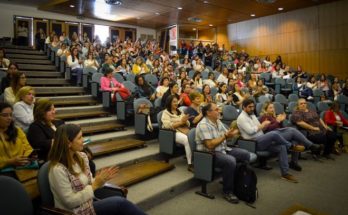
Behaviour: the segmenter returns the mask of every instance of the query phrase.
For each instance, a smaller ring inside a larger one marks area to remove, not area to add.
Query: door
[[[72,36],[75,32],[78,36],[79,34],[79,24],[77,23],[66,23],[65,26],[66,31],[66,35],[70,38],[72,38]]]
[[[65,30],[64,26],[65,28],[64,22],[58,21],[53,20],[52,22],[51,20],[50,26],[50,30],[51,34],[52,32],[56,32],[54,33],[59,37]]]
[[[90,41],[91,42],[93,42],[94,36],[94,26],[90,24],[83,24],[82,27],[82,35],[85,35],[86,34]]]
[[[121,29],[119,28],[114,27],[110,27],[110,36],[111,42],[114,42],[119,39],[122,40],[121,33]]]
[[[33,45],[28,41],[31,41],[32,30],[32,18],[22,17],[15,17],[15,24],[14,28],[15,32],[14,33],[16,42],[14,43],[21,46],[28,46],[29,44]]]

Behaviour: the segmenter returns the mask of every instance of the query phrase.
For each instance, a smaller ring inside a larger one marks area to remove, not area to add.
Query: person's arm
[[[231,138],[237,134],[238,133],[238,129],[231,129],[227,131],[226,131],[223,136],[217,138],[211,139],[207,139],[203,141],[207,148],[211,150],[215,149],[216,147],[229,138]]]
[[[267,120],[271,121],[270,122],[270,124],[263,130],[266,132],[274,130],[281,127],[280,124],[281,123],[276,120],[271,120],[270,117],[262,116],[260,120],[260,123],[262,123]]]
[[[321,124],[326,130],[330,130],[331,132],[332,129],[326,125],[324,121],[321,119],[319,119],[319,120]]]
[[[102,77],[100,81],[101,86],[100,87],[101,90],[104,91],[110,91],[111,93],[112,89],[111,87],[110,89],[110,83],[107,79],[106,77]]]
[[[240,130],[242,130],[249,135],[253,135],[262,130],[266,127],[269,122],[268,120],[264,121],[261,125],[257,120],[248,119],[244,115],[239,115],[239,117],[237,119],[237,125]]]
[[[14,120],[20,123],[21,124],[25,124],[23,125],[29,126],[33,121],[33,115],[28,115],[25,109],[22,104],[18,102],[13,107],[13,112]]]
[[[324,116],[324,120],[327,125],[336,126],[336,119],[334,115],[333,111],[329,110],[328,112],[327,110]]]
[[[70,183],[69,177],[66,172],[63,168],[65,168],[61,166],[57,166],[61,164],[58,164],[52,168],[49,173],[49,181],[52,192],[56,195],[60,202],[62,202],[67,208],[71,209],[75,208],[79,206],[87,201],[91,200],[94,196],[94,193],[92,185],[88,185],[86,186],[81,190],[77,192],[75,192],[72,188],[71,181]]]
[[[30,144],[33,148],[38,149],[43,152],[49,152],[52,144],[52,138],[50,138],[45,135],[44,128],[39,126],[36,122],[35,122],[31,124],[28,130],[27,137]]]
[[[22,130],[23,129],[17,128],[18,134],[18,140],[20,143],[22,147],[23,151],[22,155],[27,157],[28,156],[32,153],[33,149],[29,143],[25,134]]]

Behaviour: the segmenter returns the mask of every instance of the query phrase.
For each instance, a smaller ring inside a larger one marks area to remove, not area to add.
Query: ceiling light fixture
[[[71,9],[72,8],[76,7],[74,5],[70,5]]]
[[[160,15],[160,13],[156,12],[155,15]]]
[[[196,31],[196,28],[191,29],[194,31]]]
[[[270,4],[275,2],[278,0],[255,0],[259,3]]]
[[[281,7],[280,7],[279,6],[278,11],[281,11],[285,9]]]
[[[114,5],[119,6],[123,4],[122,0],[105,0],[105,3],[112,5]]]
[[[184,8],[180,7],[177,7],[178,10],[182,10]]]
[[[214,26],[212,25],[214,24],[209,24],[210,27]]]
[[[254,14],[249,15],[252,17],[253,17],[257,16]]]
[[[208,4],[210,2],[206,1],[203,1],[204,4]]]

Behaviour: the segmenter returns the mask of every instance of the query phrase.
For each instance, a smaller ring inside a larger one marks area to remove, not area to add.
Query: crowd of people
[[[192,154],[187,135],[190,128],[196,127],[197,150],[215,151],[215,165],[223,169],[223,188],[225,200],[237,204],[238,198],[234,195],[233,180],[237,160],[249,162],[251,156],[246,150],[230,148],[225,141],[239,134],[245,139],[256,140],[258,149],[278,154],[282,179],[297,183],[297,179],[288,172],[290,168],[300,172],[302,169],[298,162],[299,153],[308,148],[315,156],[323,156],[328,159],[333,159],[332,153],[338,153],[335,142],[339,141],[342,151],[347,151],[347,141],[344,127],[348,125],[348,122],[335,101],[340,93],[348,97],[348,79],[342,81],[332,76],[310,74],[302,70],[301,65],[294,69],[285,63],[279,55],[273,62],[269,57],[251,57],[244,51],[228,50],[216,44],[206,44],[181,41],[177,53],[170,55],[160,48],[160,44],[154,40],[143,41],[119,40],[102,43],[97,35],[92,41],[86,34],[80,37],[75,33],[70,39],[65,34],[59,35],[53,33],[47,37],[40,30],[36,36],[36,49],[43,49],[45,43],[56,51],[57,56],[66,56],[67,64],[76,75],[76,84],[81,85],[83,69],[88,68],[104,73],[101,82],[101,89],[115,93],[126,87],[113,77],[118,72],[125,80],[129,74],[133,75],[136,88],[133,94],[133,98],[146,98],[151,101],[160,100],[160,107],[163,111],[161,120],[164,128],[176,130],[176,143],[184,145],[189,171],[195,171],[192,162]],[[1,91],[4,95],[4,102],[0,104],[0,169],[26,165],[30,162],[29,156],[34,149],[38,149],[38,159],[50,162],[50,181],[55,201],[55,206],[82,214],[86,211],[94,211],[103,215],[104,207],[111,210],[132,211],[131,214],[143,214],[138,208],[124,199],[114,198],[98,203],[92,203],[93,191],[102,186],[105,181],[117,175],[118,168],[108,168],[96,174],[94,180],[92,176],[93,169],[87,155],[82,152],[82,130],[74,125],[67,125],[55,119],[55,108],[51,101],[45,99],[35,100],[35,90],[26,84],[26,78],[16,63],[12,63],[6,57],[4,49],[0,49],[0,67],[6,68],[7,74],[1,81]],[[276,93],[272,86],[267,86],[262,78],[262,73],[269,73],[272,78],[293,79],[292,90],[298,93],[297,107],[290,118],[284,113],[276,115],[272,102]],[[331,98],[332,108],[321,119],[317,112],[308,108],[307,103],[312,101],[313,93],[317,88],[323,91],[323,101]],[[228,104],[241,110],[234,128],[230,128],[221,122],[221,110]],[[263,104],[262,114],[258,119],[255,113],[256,102],[260,96],[266,96],[270,101]],[[152,74],[159,80],[158,85],[146,82],[146,74]],[[283,122],[289,120],[296,127],[286,127]],[[291,162],[288,161],[288,151],[292,154]],[[262,164],[262,169],[270,169],[266,164]],[[299,129],[307,131],[307,135],[302,134]],[[185,110],[178,108],[185,105]]]

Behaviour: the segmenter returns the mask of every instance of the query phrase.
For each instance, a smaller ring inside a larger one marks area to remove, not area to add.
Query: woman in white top
[[[218,82],[216,83],[223,83],[228,84],[228,78],[229,72],[227,68],[228,67],[224,67],[221,74],[219,75],[216,81]]]
[[[196,62],[196,63],[193,68],[195,71],[202,72],[204,69],[205,68],[203,63],[201,59],[199,57],[197,61]]]
[[[26,85],[26,77],[24,73],[22,72],[15,72],[12,76],[10,87],[7,87],[4,92],[4,101],[9,104],[12,105],[14,105],[16,97],[16,95],[20,88],[21,88]]]
[[[188,134],[190,124],[188,120],[189,119],[189,115],[185,114],[178,109],[178,100],[175,95],[170,95],[167,99],[165,105],[165,109],[163,112],[161,120],[163,125],[162,126],[163,128],[175,130],[175,142],[184,145],[189,171],[193,171],[192,158],[192,154],[188,140],[187,134]]]
[[[205,84],[209,85],[210,88],[216,87],[217,85],[215,81],[215,76],[213,72],[209,72],[208,74],[208,78],[204,80],[203,81],[204,86]]]
[[[0,48],[0,68],[8,68],[10,63],[10,59],[9,61],[6,57],[5,59],[5,50],[2,48]]]
[[[17,41],[19,46],[27,46],[28,44],[28,28],[26,26],[26,22],[23,21],[17,28],[17,35],[18,41]]]
[[[218,92],[215,96],[215,100],[216,104],[220,107],[223,107],[224,105],[231,104],[232,102],[232,98],[227,92],[227,85],[224,83],[220,83],[219,86]]]
[[[124,75],[131,73],[131,68],[127,62],[127,61],[124,57],[121,61],[120,65],[116,68],[116,72],[120,72]]]
[[[202,89],[203,84],[202,81],[201,76],[201,72],[196,71],[194,74],[192,80],[193,78],[193,82],[195,89]]]
[[[162,98],[163,94],[169,89],[169,78],[167,77],[163,77],[160,82],[160,87],[159,85],[156,89],[156,97],[158,98]]]
[[[77,78],[77,85],[81,85],[82,81],[83,67],[83,62],[82,58],[80,58],[78,51],[79,50],[75,47],[73,47],[71,51],[71,55],[68,56],[67,59],[68,66],[71,68],[71,74],[76,74]]]
[[[88,164],[88,158],[86,154],[82,152],[83,148],[83,138],[80,126],[72,124],[68,124],[58,127],[54,137],[54,141],[48,157],[50,162],[49,167],[49,180],[50,188],[53,194],[54,202],[54,207],[70,211],[77,215],[96,214],[111,214],[116,215],[123,214],[142,215],[144,214],[140,209],[124,198],[117,196],[110,197],[97,201],[93,201],[95,190],[102,187],[107,181],[115,177],[118,171],[118,167],[109,167],[101,169],[97,174],[95,178],[93,178]]]
[[[64,56],[68,56],[70,54],[66,44],[64,43],[62,43],[60,48],[59,48],[57,52],[57,56],[58,56],[60,57],[66,55]]]
[[[90,52],[89,52],[87,56],[87,58],[84,62],[84,67],[87,68],[94,68],[92,69],[98,70],[99,66],[99,64],[95,58],[94,59],[94,54]]]
[[[26,134],[30,125],[34,120],[33,112],[34,106],[35,97],[35,93],[32,87],[28,86],[25,86],[20,89],[16,95],[16,102],[13,107],[13,115],[14,121],[16,126],[20,127]]]

